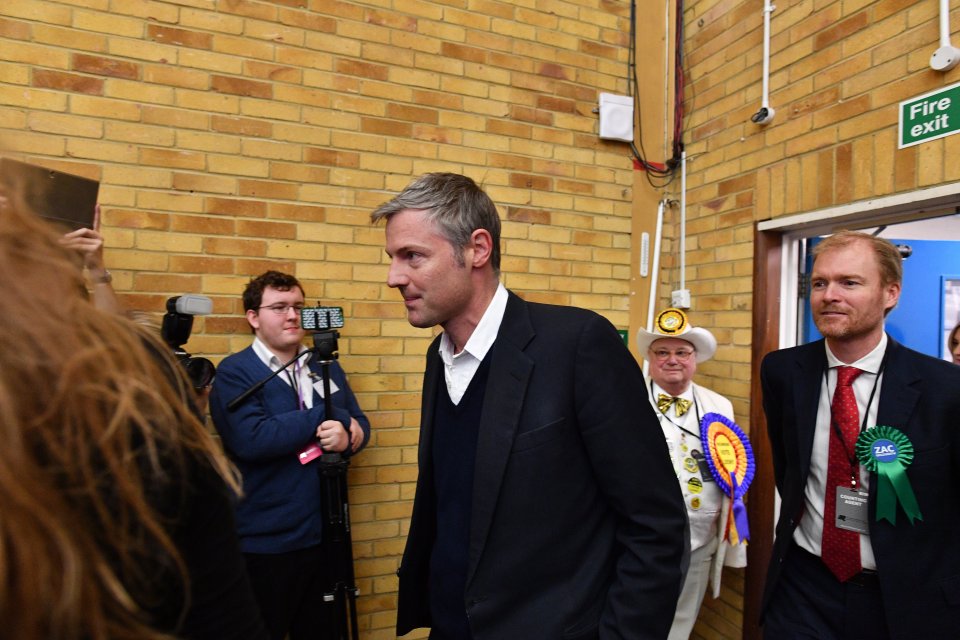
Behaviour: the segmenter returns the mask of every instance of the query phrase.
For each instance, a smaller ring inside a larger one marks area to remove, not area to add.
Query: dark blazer
[[[463,598],[474,640],[625,638],[666,638],[679,594],[688,539],[685,511],[662,433],[646,395],[641,370],[610,323],[597,314],[581,309],[528,303],[511,293],[498,336],[488,355],[490,366],[477,446],[467,584]],[[438,337],[428,349],[424,384],[419,455],[420,472],[409,536],[399,572],[398,634],[430,625],[427,575],[435,531],[432,443],[433,417],[439,389],[445,392]]]
[[[956,638],[956,609],[960,604],[960,367],[910,350],[889,337],[878,408],[878,424],[901,430],[914,445],[914,460],[906,472],[915,493],[923,519],[912,525],[898,505],[895,525],[876,519],[877,474],[871,474],[869,497],[870,538],[878,569],[887,624],[893,638]],[[782,501],[773,553],[766,582],[762,611],[766,608],[777,585],[780,568],[804,508],[804,489],[808,475],[822,378],[827,362],[823,340],[767,354],[761,366],[763,402],[771,442],[776,482]]]

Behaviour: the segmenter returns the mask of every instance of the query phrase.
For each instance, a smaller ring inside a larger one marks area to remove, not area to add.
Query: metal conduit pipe
[[[960,63],[960,49],[952,45],[950,39],[950,11],[949,0],[940,0],[940,14],[939,18],[940,30],[940,46],[932,55],[930,59],[929,66],[936,71],[948,71]]]
[[[659,280],[659,262],[662,231],[664,212],[666,201],[663,198],[658,204],[653,254],[653,262],[650,274],[651,279],[648,306],[648,310],[646,326],[647,331],[653,331],[655,313],[657,298],[657,287]],[[646,354],[639,354],[644,359],[643,372],[645,376],[649,374],[649,365]]]
[[[769,124],[773,119],[776,111],[769,105],[769,78],[770,56],[770,19],[775,7],[770,0],[765,0],[763,12],[764,27],[763,46],[762,96],[761,108],[751,118],[752,122],[762,125]]]

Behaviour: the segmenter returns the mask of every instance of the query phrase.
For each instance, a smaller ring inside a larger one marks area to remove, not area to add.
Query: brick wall
[[[776,3],[771,22],[770,103],[776,110],[775,120],[764,128],[749,121],[761,104],[763,5],[761,0],[687,0],[685,13],[688,90],[686,94],[689,168],[687,281],[693,293],[693,316],[715,330],[720,346],[717,357],[701,368],[704,383],[732,398],[739,424],[748,426],[750,362],[752,235],[755,222],[960,180],[960,165],[952,160],[960,150],[960,135],[897,150],[897,103],[960,80],[960,69],[938,74],[927,67],[930,56],[939,46],[938,3],[914,0],[798,0]],[[739,637],[743,592],[742,571],[728,571],[720,601],[707,598],[693,637],[711,639]],[[960,14],[953,10],[952,28],[960,27]]]
[[[214,299],[214,315],[198,318],[187,351],[218,359],[251,341],[238,298],[248,278],[270,267],[293,272],[304,282],[309,302],[343,305],[347,319],[340,344],[341,362],[374,426],[372,442],[350,471],[353,530],[363,638],[393,638],[397,568],[413,496],[423,355],[432,332],[409,328],[397,293],[387,288],[382,229],[368,225],[368,213],[419,174],[436,170],[464,172],[484,184],[499,206],[504,223],[504,282],[528,298],[594,308],[622,328],[628,327],[632,166],[625,146],[598,141],[595,108],[600,91],[625,93],[629,5],[607,0],[516,2],[488,0],[367,2],[306,0],[1,0],[0,5],[0,147],[27,160],[100,180],[107,263],[127,307],[159,315],[168,296],[198,292]]]
[[[108,263],[127,306],[156,314],[170,295],[199,292],[215,299],[215,314],[198,320],[188,351],[217,358],[249,344],[238,296],[248,277],[270,267],[294,272],[305,282],[309,301],[343,305],[348,319],[341,342],[342,363],[375,427],[372,444],[350,471],[363,638],[393,638],[396,577],[413,492],[422,356],[432,332],[409,328],[396,294],[386,287],[382,229],[368,226],[367,213],[423,171],[459,170],[482,182],[500,206],[504,224],[504,281],[527,298],[593,307],[622,328],[636,329],[640,296],[632,288],[632,217],[650,215],[634,203],[659,197],[634,176],[624,145],[598,141],[594,109],[599,91],[625,93],[629,4],[610,0],[325,2],[317,0],[63,0],[4,0],[0,5],[0,146],[31,161],[100,179]],[[937,3],[917,0],[799,0],[779,3],[772,17],[771,100],[777,118],[764,128],[748,120],[760,106],[762,23],[761,0],[687,0],[684,12],[688,167],[686,284],[693,294],[692,321],[716,333],[719,353],[700,368],[700,381],[733,399],[737,421],[748,430],[753,234],[756,221],[959,180],[958,135],[901,150],[896,149],[897,102],[960,80],[960,68],[940,75],[926,65],[938,42]],[[743,571],[727,571],[720,600],[707,599],[694,638],[740,637]],[[676,211],[667,211],[661,292],[679,285]],[[659,87],[642,95],[646,114],[664,101]],[[645,40],[644,66],[662,43]]]

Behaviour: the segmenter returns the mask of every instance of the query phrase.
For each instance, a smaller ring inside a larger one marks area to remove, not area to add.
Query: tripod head
[[[314,354],[318,362],[331,362],[338,358],[338,344],[339,332],[333,329],[315,332],[312,335],[314,346]]]
[[[329,363],[338,358],[338,343],[339,333],[335,330],[344,326],[344,319],[342,307],[316,306],[318,307],[304,307],[301,311],[301,327],[312,334],[314,345],[313,351],[317,361]]]

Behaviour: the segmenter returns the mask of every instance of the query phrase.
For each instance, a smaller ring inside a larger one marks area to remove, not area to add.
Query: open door
[[[769,352],[820,338],[812,332],[805,289],[808,240],[843,229],[859,229],[872,234],[881,226],[880,235],[897,243],[910,245],[914,252],[905,264],[904,296],[887,323],[895,339],[932,356],[949,358],[944,346],[947,335],[960,317],[960,243],[960,183],[757,223],[754,239],[754,275],[750,421],[750,436],[756,459],[756,473],[747,501],[751,535],[745,579],[743,638],[753,640],[762,638],[759,617],[767,566],[770,558],[779,499],[776,492],[766,422],[763,412],[759,373],[761,359]]]

